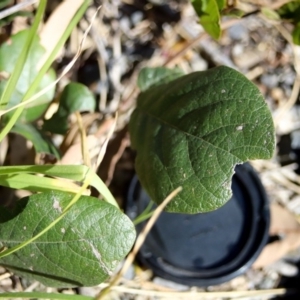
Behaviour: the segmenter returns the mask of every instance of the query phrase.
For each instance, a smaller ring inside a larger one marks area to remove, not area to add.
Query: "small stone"
[[[99,287],[80,287],[79,289],[80,295],[88,296],[90,297],[94,297],[100,292],[101,288]]]
[[[272,289],[276,286],[280,275],[275,271],[271,270],[273,271],[269,271],[259,284],[258,287],[260,289]]]
[[[241,55],[244,51],[244,46],[241,44],[237,44],[233,46],[232,49],[232,54],[233,56],[237,56]]]
[[[6,278],[2,280],[1,281],[1,286],[4,287],[11,287],[12,285],[12,280],[10,278]]]
[[[185,291],[189,289],[189,287],[185,285],[173,282],[159,277],[155,277],[153,280],[153,283],[166,287],[174,289],[178,291]]]
[[[281,101],[283,98],[284,100],[284,93],[282,89],[277,87],[276,87],[272,89],[271,92],[271,96],[274,100]]]
[[[245,39],[248,37],[248,30],[244,25],[240,24],[237,24],[232,26],[228,28],[228,33],[230,37],[230,38],[237,41]]]
[[[278,86],[279,80],[279,78],[277,74],[263,74],[261,77],[261,82],[266,86],[269,88],[273,88]]]
[[[294,265],[283,260],[279,260],[268,267],[268,269],[276,272],[283,276],[289,277],[293,277],[297,275],[299,270],[298,270],[297,266]]]
[[[131,19],[131,20],[134,26],[135,26],[143,20],[143,13],[141,11],[137,11],[133,13],[132,12]]]

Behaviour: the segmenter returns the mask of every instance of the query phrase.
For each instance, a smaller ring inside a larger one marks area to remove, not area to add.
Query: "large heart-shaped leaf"
[[[240,73],[227,67],[218,67],[204,72],[198,72],[186,75],[171,82],[154,87],[139,95],[137,106],[131,117],[129,126],[133,148],[137,149],[136,168],[141,183],[149,195],[156,203],[160,203],[169,193],[179,186],[183,186],[183,191],[167,206],[167,210],[172,212],[193,213],[211,211],[223,205],[231,196],[231,179],[234,172],[234,166],[250,159],[266,159],[272,156],[275,143],[273,122],[270,112],[258,88]]]
[[[43,235],[35,241],[16,252],[1,259],[0,263],[15,273],[19,274],[26,278],[37,280],[48,286],[90,286],[98,284],[110,276],[118,264],[130,250],[135,240],[135,229],[128,217],[115,207],[103,201],[92,197],[82,196],[70,210],[63,219]],[[45,228],[58,217],[73,197],[73,195],[61,192],[49,192],[28,197],[19,201],[13,212],[0,208],[0,247],[12,247],[31,238]]]
[[[150,87],[158,85],[169,82],[184,75],[183,71],[179,68],[170,69],[163,67],[152,68],[146,67],[141,70],[138,77],[138,81],[137,84],[141,91],[144,91],[150,88]]]

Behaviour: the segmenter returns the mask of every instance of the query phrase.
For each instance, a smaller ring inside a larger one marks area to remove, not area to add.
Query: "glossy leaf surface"
[[[178,68],[170,69],[163,67],[152,68],[146,67],[141,70],[138,77],[138,81],[137,84],[141,91],[144,91],[148,89],[152,86],[156,86],[161,84],[170,82],[171,81],[184,75],[183,71],[182,70]]]
[[[29,279],[37,280],[48,286],[62,287],[67,286],[90,286],[98,284],[108,278],[120,262],[130,250],[135,240],[135,229],[128,217],[115,207],[103,201],[92,197],[82,196],[60,222],[35,241],[16,252],[1,259],[0,263],[15,273]],[[73,197],[72,194],[57,192],[49,192],[31,196],[18,201],[17,206],[12,212],[4,208],[0,208],[0,225],[1,246],[9,248],[29,239],[38,233],[58,217]]]
[[[59,107],[57,112],[53,115],[51,119],[45,121],[43,129],[54,133],[63,134],[68,130],[68,116],[73,113],[77,111],[81,112],[88,111],[93,112],[96,106],[96,102],[95,98],[90,90],[85,85],[78,83],[72,82],[67,85],[64,89],[61,95]]]
[[[38,37],[36,37],[31,48],[15,90],[9,102],[0,109],[9,108],[21,102],[23,97],[34,80],[38,72],[37,66],[45,51],[39,43]],[[8,41],[0,47],[0,71],[8,77],[0,82],[0,94],[3,91],[8,78],[14,69],[15,63],[21,52],[27,38],[29,31],[25,30],[16,34]],[[28,107],[24,111],[20,119],[21,121],[32,122],[43,114],[47,108],[49,103],[53,98],[55,90],[55,87],[53,87]],[[36,92],[40,91],[55,80],[55,72],[51,69],[43,78],[39,87]],[[4,118],[9,118],[13,113],[7,113]]]
[[[14,127],[12,128],[11,132],[22,135],[24,137],[28,140],[31,141],[37,153],[45,153],[54,155],[56,158],[60,158],[60,154],[50,139],[44,133],[37,129],[34,125],[28,124],[16,123]]]
[[[231,179],[234,173],[234,166],[251,159],[266,159],[272,157],[275,145],[275,139],[274,128],[271,114],[264,100],[257,87],[239,72],[227,67],[219,67],[203,72],[198,72],[186,75],[171,82],[154,87],[139,95],[136,109],[132,114],[129,126],[131,136],[132,146],[137,151],[136,168],[141,183],[154,202],[159,203],[171,192],[180,185],[184,189],[167,207],[167,211],[187,213],[196,213],[214,210],[226,203],[231,196]]]

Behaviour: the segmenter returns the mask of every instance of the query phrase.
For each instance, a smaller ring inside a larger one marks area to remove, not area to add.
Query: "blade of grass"
[[[83,185],[79,190],[78,192],[64,209],[61,215],[57,218],[45,228],[36,235],[30,239],[13,247],[0,252],[0,258],[7,256],[17,251],[36,240],[45,233],[58,223],[68,212],[71,208],[79,199],[83,193],[87,188],[90,184],[93,175],[91,172],[87,177]]]
[[[133,224],[136,225],[146,220],[152,216],[154,212],[154,210],[152,210],[154,203],[153,201],[150,201],[147,206],[141,214],[136,217],[133,221]]]
[[[4,166],[0,168],[0,175],[7,175],[29,173],[33,173],[42,174],[55,177],[59,177],[63,178],[82,182],[86,176],[88,171],[88,167],[84,166],[70,165],[26,165],[24,166]]]
[[[17,121],[24,109],[24,106],[30,102],[34,101],[40,97],[41,95],[45,93],[55,85],[67,72],[70,68],[65,71],[53,84],[44,89],[39,93],[33,97],[32,96],[36,90],[40,83],[44,75],[48,70],[60,49],[64,44],[74,28],[82,17],[88,6],[91,0],[86,0],[77,12],[67,28],[63,33],[62,36],[56,46],[51,53],[39,71],[38,75],[34,80],[27,92],[25,94],[22,102],[15,106],[0,113],[0,116],[10,111],[16,110],[6,125],[3,129],[0,134],[0,143],[5,136],[6,136]],[[75,60],[70,63],[67,67],[72,63],[72,67],[79,55],[79,53]]]
[[[91,167],[91,161],[90,154],[88,149],[86,132],[85,128],[84,128],[81,115],[79,111],[78,110],[75,114],[76,116],[79,129],[80,133],[81,141],[81,150],[84,164],[89,167]]]
[[[4,106],[5,107],[11,98],[23,69],[34,39],[37,33],[38,27],[42,20],[43,15],[46,7],[47,1],[45,0],[41,0],[39,4],[37,12],[33,23],[31,27],[27,38],[24,46],[17,61],[14,69],[5,87],[0,99],[0,107]]]
[[[70,300],[74,299],[75,300],[91,300],[95,299],[93,297],[78,295],[71,295],[54,293],[38,292],[5,292],[7,293],[2,293],[0,294],[0,298],[11,299],[17,298],[28,299],[47,299],[66,300]]]
[[[43,177],[24,173],[22,174],[4,175],[0,176],[0,185],[15,189],[21,189],[30,191],[35,192],[42,192],[55,190],[72,193],[76,193],[80,190],[80,186],[77,185],[71,182],[63,181],[59,179]],[[87,190],[84,194],[90,194]]]
[[[93,175],[91,183],[92,187],[93,185],[103,197],[105,200],[107,202],[113,205],[118,208],[119,208],[119,206],[115,199],[108,188],[105,184],[95,172],[90,169],[90,171]]]
[[[0,168],[0,177],[5,175],[22,174],[34,173],[39,174],[43,174],[49,176],[58,177],[72,180],[80,182],[83,182],[88,175],[91,176],[91,185],[97,189],[97,190],[103,197],[107,202],[119,208],[119,207],[116,201],[106,185],[94,171],[86,166],[82,165],[78,166],[72,165],[49,165],[39,166],[30,165],[28,166],[15,166],[7,167],[5,166]]]

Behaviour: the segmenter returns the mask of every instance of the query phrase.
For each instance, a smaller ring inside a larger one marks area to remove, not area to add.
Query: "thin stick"
[[[139,235],[137,239],[134,247],[132,251],[128,256],[122,268],[116,275],[109,284],[109,285],[100,292],[98,296],[95,297],[95,300],[100,300],[109,292],[112,287],[116,285],[121,278],[126,272],[135,259],[137,253],[143,244],[149,232],[163,210],[166,206],[182,189],[182,187],[179,187],[176,189],[157,207],[152,216],[147,223],[142,231]]]
[[[286,40],[291,46],[293,50],[293,54],[294,66],[296,73],[296,78],[294,83],[293,86],[291,95],[287,102],[281,107],[280,107],[275,111],[274,118],[275,125],[279,124],[278,123],[282,118],[285,114],[287,112],[293,107],[296,102],[298,98],[300,86],[300,67],[299,58],[297,54],[296,47],[298,47],[294,45],[292,40],[291,35],[288,30],[286,30],[284,26],[274,24],[274,26],[279,32]]]
[[[0,12],[0,19],[2,19],[8,16],[18,12],[19,11],[39,1],[37,0],[29,0],[22,2],[4,10]]]
[[[10,273],[6,272],[6,273],[0,275],[0,281],[1,281],[8,278],[12,276]]]
[[[167,292],[151,290],[145,290],[133,288],[129,288],[124,286],[113,286],[111,290],[131,294],[138,295],[167,298],[176,299],[174,298],[181,299],[191,299],[189,298],[198,299],[213,299],[217,298],[236,299],[241,299],[241,297],[254,297],[282,295],[287,293],[289,291],[283,288],[279,289],[261,290],[240,291],[210,292],[197,292],[193,291],[185,292]]]
[[[74,114],[76,114],[77,121],[80,133],[81,141],[81,150],[84,164],[88,166],[89,167],[91,167],[91,160],[89,151],[87,143],[86,131],[83,125],[81,114],[78,111]]]
[[[100,151],[99,152],[96,164],[94,167],[95,171],[97,170],[97,169],[100,165],[103,159],[106,152],[107,147],[108,143],[112,136],[116,127],[118,116],[118,112],[116,112],[116,113],[113,124],[112,124],[105,140],[101,147]]]

